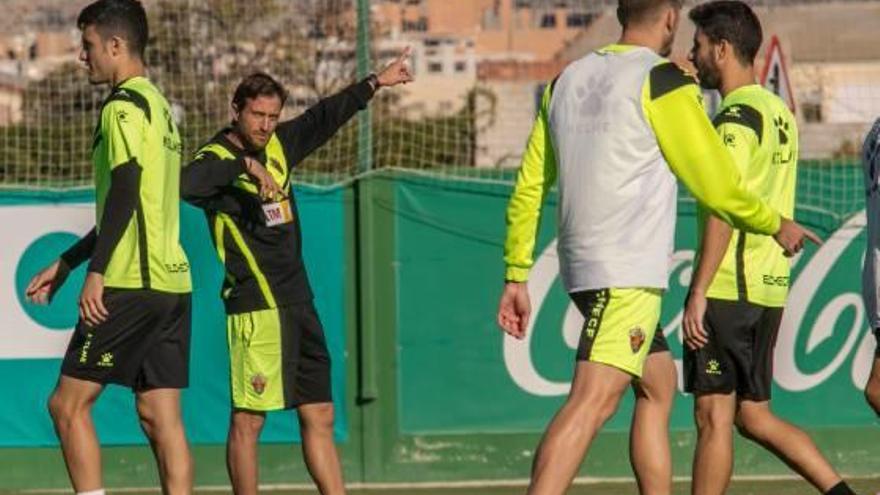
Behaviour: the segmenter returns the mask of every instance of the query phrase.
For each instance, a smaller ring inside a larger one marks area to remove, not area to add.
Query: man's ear
[[[671,6],[667,8],[665,16],[665,26],[669,33],[674,35],[678,28],[678,24],[680,16],[680,11]]]
[[[723,39],[716,43],[712,44],[713,56],[716,63],[720,62],[731,55],[731,46],[728,41]]]
[[[126,43],[124,39],[118,36],[111,36],[106,42],[105,46],[111,56],[116,57],[123,53],[123,51],[127,49]]]
[[[240,111],[236,103],[232,102],[230,105],[232,114],[232,118],[234,122],[239,121]]]

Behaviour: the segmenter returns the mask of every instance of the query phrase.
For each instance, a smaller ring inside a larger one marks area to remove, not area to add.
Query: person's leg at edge
[[[563,495],[570,485],[593,439],[602,426],[614,413],[624,392],[632,379],[632,375],[611,366],[595,362],[581,361],[577,363],[571,390],[565,403],[552,420],[545,433],[538,448],[533,466],[531,483],[527,493],[531,495]]]
[[[99,491],[103,488],[100,448],[91,413],[93,405],[103,390],[103,385],[93,382],[62,375],[48,401],[48,408],[61,446],[64,459],[72,486],[77,493]]]
[[[733,430],[736,412],[736,394],[711,393],[709,394],[696,394],[694,404],[694,417],[697,428],[698,436],[693,460],[691,493],[695,495],[721,495],[725,493],[731,478],[733,467]]]
[[[672,465],[669,440],[669,421],[675,394],[677,375],[670,351],[650,353],[646,360],[641,380],[636,381],[633,386],[636,398],[630,438],[630,460],[642,495],[668,495],[672,493]]]
[[[802,430],[776,416],[770,409],[770,401],[739,400],[735,421],[740,434],[762,446],[775,455],[822,493],[836,495],[853,493],[830,464],[822,455],[810,437]]]
[[[164,495],[188,494],[192,493],[193,483],[193,463],[182,419],[180,403],[180,389],[172,388],[158,388],[136,392],[136,404],[141,426],[151,445],[157,464]]]
[[[297,410],[302,437],[302,449],[307,469],[322,495],[340,495],[345,493],[341,464],[333,438],[334,407],[331,402],[300,405]]]
[[[875,329],[875,334],[877,337],[877,348],[870,375],[865,390],[865,396],[868,403],[873,409],[878,416],[880,416],[880,329]]]
[[[238,409],[234,409],[231,415],[227,443],[227,468],[234,495],[256,495],[258,491],[258,442],[260,434],[265,423],[265,412]]]

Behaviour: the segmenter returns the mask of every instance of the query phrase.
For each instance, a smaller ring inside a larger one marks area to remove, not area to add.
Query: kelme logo
[[[114,366],[113,359],[113,353],[107,352],[102,354],[98,362],[97,361],[97,366],[102,367],[109,368]]]
[[[706,374],[715,375],[721,375],[722,373],[720,364],[716,359],[712,359],[708,361],[708,362],[705,370]]]

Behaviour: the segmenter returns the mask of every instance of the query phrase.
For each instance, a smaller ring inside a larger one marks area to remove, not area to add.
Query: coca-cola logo
[[[861,239],[865,228],[865,213],[861,212],[836,231],[807,263],[794,282],[790,292],[789,303],[784,314],[775,352],[775,380],[780,387],[792,391],[803,391],[819,386],[837,372],[855,351],[850,372],[852,383],[856,388],[863,388],[869,376],[874,347],[873,339],[866,320],[859,282],[863,260],[864,244],[855,240]],[[813,358],[814,351],[822,344],[834,345],[836,352],[831,353],[830,359]],[[846,287],[835,287],[829,292],[829,283],[835,278]]]
[[[820,386],[850,364],[849,380],[854,388],[861,389],[868,380],[874,352],[874,341],[867,323],[860,291],[861,270],[864,248],[865,215],[863,211],[851,219],[839,229],[809,258],[795,259],[795,275],[776,345],[774,377],[777,385],[786,391],[801,392]],[[548,378],[540,373],[533,356],[531,342],[537,326],[541,324],[540,311],[558,276],[558,259],[555,240],[545,248],[535,263],[528,286],[534,314],[523,342],[505,335],[503,345],[504,364],[513,382],[522,390],[535,396],[555,396],[567,394],[570,387],[569,381]],[[669,292],[664,296],[678,304],[683,301],[692,276],[694,250],[682,249],[674,253],[670,268]],[[583,319],[573,304],[568,304],[562,323],[561,335],[566,347],[576,349]],[[678,308],[672,315],[667,315],[662,322],[663,331],[671,342],[681,342],[682,309]],[[676,366],[681,372],[681,359],[675,359]]]

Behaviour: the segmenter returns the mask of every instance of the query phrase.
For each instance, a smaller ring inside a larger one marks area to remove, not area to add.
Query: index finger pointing
[[[821,246],[823,243],[822,239],[816,234],[810,230],[805,228],[804,229],[804,236],[812,242],[818,246]]]
[[[412,47],[408,45],[404,48],[403,52],[399,55],[395,61],[397,63],[401,63],[407,60],[410,56],[412,51]]]

